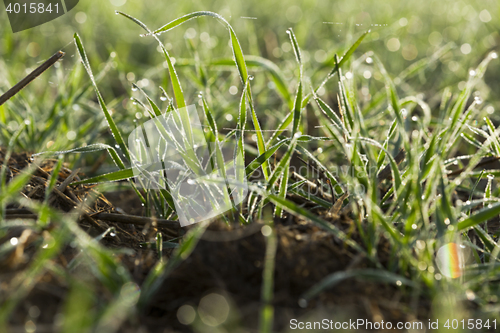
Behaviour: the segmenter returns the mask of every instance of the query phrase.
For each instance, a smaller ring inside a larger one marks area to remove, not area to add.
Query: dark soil
[[[302,295],[326,276],[335,272],[374,266],[365,258],[360,256],[335,237],[307,221],[284,215],[283,219],[275,221],[278,244],[276,256],[274,280],[274,331],[289,330],[290,319],[307,320],[345,320],[363,318],[372,321],[406,321],[426,318],[430,308],[429,302],[424,300],[411,303],[404,295],[404,290],[399,287],[364,281],[346,280],[307,303],[298,304]],[[193,327],[182,325],[178,318],[178,309],[185,304],[197,307],[203,297],[211,293],[222,294],[232,306],[230,319],[224,324],[228,331],[237,331],[236,327],[243,327],[249,332],[258,331],[263,269],[266,244],[258,223],[243,228],[230,227],[220,221],[211,224],[193,252],[166,280],[138,320],[132,318],[119,330],[125,332],[151,332],[192,331]],[[141,247],[140,243],[150,241],[157,231],[163,232],[165,241],[172,238],[175,230],[164,229],[154,224],[139,225],[110,222],[98,219],[98,212],[137,214],[142,210],[133,192],[115,193],[111,195],[113,204],[90,186],[66,186],[62,194],[51,196],[51,205],[64,212],[74,213],[74,203],[82,204],[91,193],[98,197],[79,219],[80,227],[94,237],[110,227],[115,227],[115,236],[106,236],[99,242],[111,248],[129,248],[133,254],[121,254],[120,258],[138,284],[142,283],[157,260],[156,251]],[[53,331],[55,322],[68,293],[66,282],[46,272],[34,285],[29,294],[16,308],[9,322],[12,329],[23,328],[33,304],[42,311],[37,319],[38,331]],[[7,295],[15,274],[28,267],[34,251],[30,245],[43,233],[22,225],[11,229],[0,240],[0,246],[12,237],[25,237],[16,251],[0,259],[0,300]],[[32,200],[43,200],[46,186],[55,162],[49,159],[38,167],[28,185],[21,192]],[[347,213],[327,218],[326,212],[317,212],[355,239],[359,237]],[[29,154],[13,154],[9,161],[8,180],[13,177],[29,164]],[[77,253],[68,245],[55,260],[64,268]],[[26,214],[22,219],[33,220],[33,213],[18,205],[7,206],[12,215]],[[73,173],[64,167],[59,174],[57,186]],[[381,240],[378,257],[387,256],[387,241]],[[4,162],[4,153],[0,148],[0,164]]]

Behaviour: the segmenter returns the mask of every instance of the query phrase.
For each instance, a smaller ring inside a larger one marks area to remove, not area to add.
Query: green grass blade
[[[295,100],[293,114],[294,114],[293,119],[292,133],[292,137],[298,132],[301,118],[302,103],[303,87],[302,83],[300,80],[299,83],[296,98]]]
[[[250,107],[252,120],[256,133],[257,139],[257,143],[258,151],[260,155],[264,154],[266,151],[266,145],[264,139],[262,130],[256,112],[254,108],[252,99],[249,92],[251,92],[247,88],[247,92],[248,106]],[[269,177],[268,166],[267,160],[262,163],[263,175],[267,181]]]
[[[248,78],[248,73],[243,54],[240,44],[233,29],[229,23],[220,15],[216,13],[208,11],[200,11],[191,13],[179,18],[172,21],[152,32],[148,32],[148,35],[157,35],[163,33],[172,29],[192,19],[204,16],[212,17],[217,19],[224,24],[230,33],[230,38],[234,59],[241,79],[244,84]]]
[[[134,172],[132,168],[126,168],[128,169],[124,169],[109,173],[90,178],[84,180],[71,183],[71,185],[90,184],[96,184],[104,182],[110,182],[124,180],[135,177]]]
[[[82,62],[90,78],[97,96],[99,103],[100,107],[104,114],[109,127],[116,142],[118,144],[126,158],[130,160],[130,157],[128,149],[123,140],[122,136],[111,115],[100,93],[96,83],[86,54],[79,35],[76,32],[74,35],[74,40]],[[120,161],[114,161],[118,165],[124,165],[120,158]]]
[[[249,176],[256,170],[265,162],[274,155],[275,152],[285,143],[290,141],[290,139],[283,139],[277,143],[273,146],[267,149],[264,153],[260,155],[247,165],[246,169],[245,170],[247,177]]]

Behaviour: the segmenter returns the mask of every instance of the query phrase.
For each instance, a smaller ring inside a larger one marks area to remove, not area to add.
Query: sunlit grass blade
[[[265,162],[274,155],[275,152],[285,143],[290,141],[290,139],[283,139],[277,143],[273,146],[267,149],[264,153],[260,155],[247,165],[246,169],[245,170],[247,177],[249,176],[256,170]]]
[[[132,83],[133,87],[136,89],[137,89],[145,96],[149,103],[153,111],[155,116],[157,116],[157,117],[162,115],[161,111],[154,101],[149,97],[143,89],[139,87],[134,83]]]
[[[271,190],[271,189],[274,185],[274,184],[283,173],[288,169],[291,157],[292,157],[295,150],[295,145],[296,147],[297,143],[298,136],[294,136],[286,152],[283,156],[271,175],[268,181],[267,188],[267,190]],[[286,189],[286,185],[285,183],[285,187]]]
[[[500,214],[500,202],[489,207],[484,208],[470,216],[458,222],[457,226],[458,230],[466,229],[485,222],[491,219]]]
[[[171,58],[168,52],[156,35],[154,35],[155,40],[157,41],[164,55],[168,65],[169,74],[170,76],[175,98],[179,109],[186,107],[185,99],[181,85],[176,71]],[[115,11],[119,14],[129,19],[140,26],[150,34],[151,34],[151,30],[143,23],[139,20],[129,15],[119,11]],[[192,141],[191,138],[191,133],[188,133],[188,140]]]
[[[333,77],[344,64],[348,61],[359,46],[363,40],[370,32],[370,29],[361,35],[351,46],[343,55],[339,62],[336,61],[336,53],[331,59],[326,61],[328,63],[333,63],[334,67],[328,75],[322,82],[314,91],[316,93]],[[312,93],[309,93],[303,100],[303,108],[307,104],[312,96]]]
[[[170,22],[158,29],[152,32],[148,32],[148,35],[157,35],[163,33],[172,29],[192,19],[197,18],[203,16],[208,16],[213,17],[217,19],[224,24],[227,29],[229,30],[232,49],[235,60],[241,80],[244,84],[247,81],[248,77],[247,67],[246,66],[241,47],[234,31],[230,24],[220,15],[216,13],[208,11],[201,11],[197,12],[193,12]]]
[[[131,178],[135,177],[134,172],[132,168],[128,168],[105,174],[101,175],[83,180],[71,183],[71,185],[90,184],[97,184],[103,182],[108,182],[124,180],[128,180]]]
[[[249,93],[250,91],[248,87],[247,92],[248,105],[250,108],[252,120],[256,132],[257,140],[257,145],[260,156],[266,152],[266,147],[261,126],[255,110],[252,98]],[[269,177],[268,165],[267,161],[263,161],[262,165],[263,175],[267,181]]]
[[[109,127],[117,144],[118,144],[126,158],[130,160],[130,157],[128,149],[123,140],[122,136],[111,115],[100,93],[96,83],[86,54],[79,35],[76,32],[74,35],[74,40],[82,62],[87,72],[94,87],[99,103],[100,107],[104,114]],[[116,165],[124,165],[120,158],[120,160],[115,160]],[[117,158],[114,155],[113,158]]]
[[[286,31],[289,36],[296,60],[299,65],[300,69],[300,77],[302,77],[303,65],[301,52],[295,35],[292,28],[290,28]]]

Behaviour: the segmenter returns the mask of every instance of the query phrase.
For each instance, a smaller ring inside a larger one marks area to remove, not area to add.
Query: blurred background
[[[5,141],[25,120],[30,134],[22,137],[20,148],[32,151],[73,148],[96,142],[113,142],[82,67],[76,65],[78,58],[73,42],[73,33],[80,34],[102,93],[122,131],[128,134],[138,121],[145,120],[144,109],[132,101],[131,82],[136,83],[159,101],[161,84],[170,94],[170,85],[164,57],[152,37],[141,37],[142,29],[114,11],[119,10],[138,18],[152,29],[156,29],[176,18],[194,11],[207,10],[219,13],[232,25],[240,41],[245,55],[260,56],[276,64],[288,86],[289,94],[294,95],[298,68],[286,30],[293,27],[303,54],[307,86],[317,86],[332,68],[334,54],[341,55],[365,31],[372,30],[359,48],[351,63],[353,75],[359,78],[357,82],[362,107],[370,104],[372,95],[383,88],[382,76],[370,62],[355,60],[370,50],[380,58],[390,75],[395,78],[411,65],[422,59],[428,68],[398,87],[407,93],[418,94],[433,106],[439,101],[441,91],[449,85],[455,93],[463,88],[470,71],[492,50],[497,49],[500,42],[499,3],[495,0],[467,1],[444,0],[412,2],[408,1],[274,1],[201,1],[109,0],[98,1],[83,0],[66,15],[37,27],[13,34],[8,22],[4,6],[0,4],[0,93],[5,91],[60,48],[67,53],[62,62],[47,72],[0,109],[0,121],[3,125],[0,140]],[[241,86],[235,67],[216,64],[216,59],[228,59],[232,56],[227,29],[215,19],[203,16],[159,36],[176,62],[176,66],[188,104],[199,103],[198,92],[206,87],[217,101],[213,107],[220,127],[234,128]],[[288,111],[289,103],[283,103],[272,82],[257,68],[249,68],[256,78],[254,85],[258,115],[266,116],[265,129],[274,129]],[[479,89],[488,115],[500,106],[490,91],[500,91],[498,62],[492,62],[485,77],[486,85]],[[332,105],[336,104],[336,84],[333,79],[319,93]],[[206,66],[208,82],[200,82],[193,60],[198,58]]]

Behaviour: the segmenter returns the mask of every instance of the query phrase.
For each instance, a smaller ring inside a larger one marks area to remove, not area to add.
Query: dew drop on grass
[[[198,94],[198,98],[202,98],[203,96],[203,92],[200,91]]]
[[[254,78],[254,76],[253,75],[249,75],[248,78],[251,82]]]
[[[114,237],[116,236],[116,233],[112,232],[109,234],[109,236]]]
[[[493,59],[497,59],[498,58],[498,54],[496,52],[492,52],[491,54],[491,58]]]
[[[470,70],[469,73],[470,76],[475,76],[476,75],[476,71],[474,70]]]
[[[404,117],[402,118],[406,118],[408,113],[406,109],[401,109],[401,115]]]
[[[188,179],[187,182],[188,184],[193,185],[196,183],[193,179]]]
[[[495,178],[494,175],[490,174],[488,176],[487,174],[487,178],[490,180],[493,180]]]
[[[162,101],[166,101],[167,99],[167,97],[165,96],[161,96],[160,99]]]
[[[302,298],[300,300],[299,298],[298,305],[302,308],[306,308],[308,304],[308,301]]]
[[[131,90],[133,91],[137,91],[139,89],[135,86],[132,86]]]
[[[474,98],[474,102],[479,105],[482,104],[483,101],[482,100],[479,96],[477,96]]]
[[[286,32],[287,34],[291,34],[291,33],[290,29],[287,29]]]

